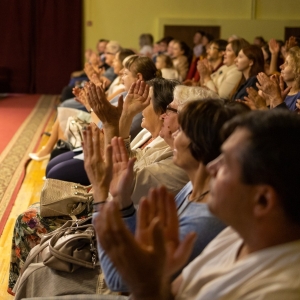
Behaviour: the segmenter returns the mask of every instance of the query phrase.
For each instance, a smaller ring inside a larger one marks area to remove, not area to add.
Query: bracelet
[[[108,201],[99,201],[101,202],[96,202],[92,204],[93,206],[93,212],[98,212],[98,206],[106,203]]]
[[[135,214],[135,210],[136,211],[133,203],[130,204],[130,205],[120,210],[122,217],[125,218],[130,217]]]

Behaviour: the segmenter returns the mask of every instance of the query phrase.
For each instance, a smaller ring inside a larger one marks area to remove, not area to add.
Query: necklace
[[[197,202],[203,199],[205,195],[206,195],[211,191],[209,190],[206,191],[199,196],[192,199],[189,199],[190,202]]]

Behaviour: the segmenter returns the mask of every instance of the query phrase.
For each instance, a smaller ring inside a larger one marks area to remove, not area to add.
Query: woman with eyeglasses
[[[236,115],[250,111],[248,107],[241,103],[231,103],[226,105],[222,100],[207,98],[202,100],[191,101],[185,104],[179,101],[167,109],[166,115],[177,116],[175,104],[180,111],[178,117],[179,129],[173,134],[174,142],[174,150],[173,163],[186,172],[190,180],[187,184],[175,197],[179,224],[179,237],[182,241],[189,232],[196,232],[196,238],[192,251],[186,263],[187,264],[200,254],[205,247],[219,232],[225,228],[224,224],[209,212],[207,201],[209,197],[209,187],[210,175],[206,169],[206,165],[220,154],[220,149],[222,142],[220,131],[224,123]],[[136,212],[130,200],[128,188],[130,181],[125,179],[130,169],[126,159],[124,159],[124,172],[116,172],[117,167],[114,166],[113,181],[119,183],[112,193],[122,212],[123,220],[133,233],[136,227]],[[108,241],[99,233],[108,230],[100,225],[103,209],[99,215],[95,214],[93,224],[102,244],[98,246],[99,257],[101,257],[101,265],[108,287],[114,291],[125,292],[129,291],[127,285],[111,263],[106,252]],[[163,227],[168,220],[168,199],[164,198],[156,199],[155,197],[149,198],[141,203],[141,210],[145,212],[145,206],[150,211],[149,215],[139,212],[140,216],[144,214],[143,222],[148,223],[147,218],[159,218]],[[198,94],[199,87],[186,87],[176,86],[174,95],[188,95],[190,99]],[[112,140],[113,156],[123,156],[122,140]],[[91,182],[94,182],[93,166],[86,166]],[[121,257],[125,260],[134,262],[134,257]],[[179,274],[184,266],[174,274],[174,279]],[[101,184],[95,182],[99,189]],[[119,255],[124,255],[121,249]],[[101,200],[106,197],[102,194]],[[126,187],[123,182],[127,183]]]

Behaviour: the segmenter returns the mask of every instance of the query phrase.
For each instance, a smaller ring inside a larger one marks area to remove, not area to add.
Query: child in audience
[[[172,56],[173,62],[174,67],[176,68],[179,74],[179,80],[181,81],[185,80],[189,67],[190,50],[186,43],[183,42],[178,40],[173,40]]]
[[[179,79],[179,75],[177,70],[174,68],[172,60],[168,55],[164,54],[159,54],[156,59],[156,63],[155,64],[157,68],[157,69],[161,70],[162,74],[162,77],[166,79],[173,79],[177,80]]]

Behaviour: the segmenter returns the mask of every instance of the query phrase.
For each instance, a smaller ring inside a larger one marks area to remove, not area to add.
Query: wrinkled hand
[[[202,59],[204,60],[199,60],[197,64],[197,69],[200,75],[200,78],[206,81],[210,80],[210,75],[212,74],[212,70],[210,65],[209,64],[207,59]]]
[[[281,98],[284,99],[285,99],[288,94],[290,91],[292,87],[291,86],[286,88],[285,87],[285,83],[282,76],[276,75],[272,75],[271,78],[271,80],[276,80],[277,84],[279,84],[279,85],[281,92]]]
[[[95,69],[96,73],[100,62],[99,57],[99,55],[97,54],[98,53],[92,52],[89,58],[89,61],[91,65],[96,67],[96,71]]]
[[[87,76],[92,83],[94,79],[93,80],[93,75],[95,75],[98,79],[99,81],[100,79],[100,74],[96,72],[94,67],[90,64],[89,63],[85,63],[84,70]]]
[[[142,111],[150,104],[149,91],[149,87],[144,81],[138,80],[138,81],[132,84],[125,99],[124,104],[124,112],[125,112],[134,116]]]
[[[90,83],[86,83],[84,88],[82,88],[74,87],[72,91],[75,96],[75,100],[80,103],[84,106],[85,106],[88,111],[91,109],[87,99],[87,88],[89,84]]]
[[[179,225],[177,211],[174,196],[166,190],[163,186],[158,188],[152,189],[148,192],[147,198],[142,201],[139,208],[138,213],[137,229],[135,235],[137,241],[141,244],[151,246],[153,243],[150,229],[152,220],[158,217],[164,233],[165,247],[167,256],[166,257],[165,268],[164,273],[166,277],[169,277],[176,273],[181,268],[182,268],[190,256],[196,235],[193,233],[188,234],[182,242],[179,239]]]
[[[87,98],[90,106],[99,119],[103,122],[103,126],[111,125],[118,128],[119,124],[119,120],[122,113],[123,107],[123,98],[121,95],[119,98],[117,107],[113,106],[107,99],[104,89],[101,85],[97,86],[91,82],[88,86]]]
[[[98,240],[116,268],[126,282],[131,292],[138,299],[145,295],[151,295],[153,299],[159,299],[158,295],[161,289],[161,282],[164,272],[164,265],[166,252],[164,245],[163,231],[161,227],[158,219],[152,220],[149,231],[153,242],[151,246],[138,243],[133,236],[124,223],[120,215],[118,203],[111,201],[101,207],[100,213],[93,219],[93,223],[97,236]]]
[[[103,141],[101,144],[101,132],[99,128],[93,123],[90,124],[83,133],[84,141],[83,145],[84,159],[84,166],[90,181],[93,186],[95,202],[103,201],[107,198],[109,187],[111,181],[112,175],[112,147],[110,146],[107,147],[105,156],[106,158],[106,162],[104,162],[101,151],[101,146],[103,145]]]
[[[253,110],[257,109],[259,110],[263,109],[267,109],[267,104],[265,99],[259,95],[257,91],[252,87],[246,89],[248,94],[248,96],[246,97],[244,97],[245,103],[247,105]]]
[[[269,49],[272,55],[273,54],[278,54],[280,51],[280,46],[275,39],[271,39],[268,44],[269,45]]]
[[[134,176],[133,166],[136,159],[135,158],[129,159],[128,156],[127,151],[125,147],[123,139],[115,137],[111,141],[112,149],[113,171],[113,175],[112,180],[110,186],[110,192],[116,202],[118,202],[120,206],[120,209],[127,207],[132,203],[131,198],[132,189]]]
[[[128,285],[133,295],[136,299],[141,299],[146,295],[150,298],[157,299],[165,289],[164,285],[169,283],[168,279],[170,275],[178,266],[182,266],[190,255],[195,238],[195,234],[188,234],[184,240],[180,242],[178,236],[178,220],[176,207],[173,196],[166,192],[165,188],[161,187],[150,191],[147,198],[141,201],[137,218],[137,226],[135,240],[121,219],[117,204],[113,202],[108,203],[102,208],[101,213],[94,221],[94,226],[100,243]]]
[[[261,92],[263,93],[260,95],[264,97],[264,94],[269,98],[270,102],[270,108],[273,108],[279,104],[283,102],[281,94],[281,90],[279,84],[275,78],[273,77],[270,78],[265,74],[261,72],[257,76],[258,82],[260,83],[256,83],[256,85]]]

